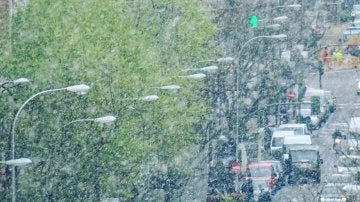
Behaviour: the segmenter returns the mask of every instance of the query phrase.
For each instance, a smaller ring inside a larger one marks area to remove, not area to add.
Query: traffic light
[[[258,26],[258,17],[256,15],[252,15],[250,19],[250,23],[253,28],[257,28]]]

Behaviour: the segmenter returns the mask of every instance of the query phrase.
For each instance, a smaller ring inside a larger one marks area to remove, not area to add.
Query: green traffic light
[[[254,15],[252,15],[250,19],[250,23],[253,28],[257,28],[258,26],[258,17]]]

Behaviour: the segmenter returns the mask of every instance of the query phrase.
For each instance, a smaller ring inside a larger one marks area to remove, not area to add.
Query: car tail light
[[[273,188],[274,188],[277,182],[276,178],[272,177],[267,181],[268,186],[272,189]]]

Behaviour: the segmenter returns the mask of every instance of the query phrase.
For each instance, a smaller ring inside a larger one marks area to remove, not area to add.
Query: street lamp
[[[235,68],[235,73],[234,71],[235,77],[236,82],[235,80],[236,85],[235,90],[235,97],[236,113],[235,111],[236,116],[235,131],[235,141],[236,149],[235,147],[236,155],[236,162],[239,162],[239,155],[238,157],[239,149],[239,102],[238,98],[239,92],[239,87],[240,83],[238,77],[237,68]],[[257,39],[263,38],[276,39],[282,39],[287,37],[288,36],[284,34],[280,34],[278,35],[260,36],[254,37],[245,42],[243,46],[241,48],[239,52],[240,57],[242,53],[242,52],[247,45],[251,42]],[[235,184],[236,184],[235,188],[237,191],[239,183],[239,182],[237,177],[234,179],[236,180]]]
[[[221,58],[218,58],[216,61],[220,63],[230,63],[234,61],[234,58],[232,57],[225,57]]]
[[[178,85],[165,85],[167,86],[154,87],[152,88],[157,88],[163,90],[165,90],[171,93],[176,93],[181,87]]]
[[[300,4],[292,4],[290,5],[280,6],[276,8],[291,8],[298,9],[302,7]]]
[[[196,74],[189,75],[183,76],[179,76],[179,77],[192,79],[197,80],[203,80],[206,76],[206,75],[202,73],[198,73]]]
[[[214,59],[205,60],[199,61],[195,63],[192,65],[190,66],[195,66],[200,63],[211,62],[226,63],[230,63],[234,61],[234,58],[232,57],[226,56],[228,57],[225,57]]]
[[[274,24],[270,25],[264,26],[264,28],[272,28],[276,29],[281,27],[281,25],[279,24]]]
[[[1,88],[3,89],[2,92],[6,90],[7,91],[10,93],[9,88],[8,90],[8,86],[7,88],[6,85],[11,84],[14,86],[17,85],[25,84],[30,82],[29,79],[25,78],[18,78],[20,79],[16,79],[11,81],[6,81],[0,85]]]
[[[289,5],[279,6],[272,8],[271,8],[265,11],[267,11],[267,12],[280,8],[288,8],[298,10],[302,7],[300,4],[291,4]]]
[[[278,21],[282,22],[288,20],[288,17],[286,16],[278,16],[280,17],[276,17],[272,20],[274,21]]]
[[[1,161],[1,163],[3,163],[7,165],[13,166],[13,171],[15,168],[15,166],[24,166],[28,164],[32,163],[31,159],[27,158],[21,158],[17,159],[13,159],[5,161]],[[12,186],[12,192],[15,193],[15,186]]]
[[[95,122],[103,124],[110,124],[116,121],[117,118],[113,116],[109,115],[107,116],[105,116],[97,118],[93,118],[79,119],[72,121],[64,125],[63,128],[71,124],[78,122]]]
[[[147,102],[151,102],[155,101],[159,99],[159,96],[155,95],[147,95],[149,96],[144,96],[136,99],[134,100],[139,100]]]
[[[43,94],[60,91],[67,91],[76,93],[81,95],[87,93],[90,88],[90,87],[84,84],[79,84],[81,85],[75,85],[63,88],[51,89],[43,91],[40,92],[35,94],[28,99],[23,103],[19,109],[16,114],[12,125],[11,134],[11,159],[14,160],[15,158],[15,135],[16,123],[21,112],[27,103],[36,97]],[[15,173],[15,169],[13,166],[12,173],[12,201],[15,202],[16,200]]]
[[[4,161],[1,162],[5,164],[7,165],[16,166],[24,166],[28,164],[32,163],[31,159],[27,158],[18,158],[20,159],[15,159]]]

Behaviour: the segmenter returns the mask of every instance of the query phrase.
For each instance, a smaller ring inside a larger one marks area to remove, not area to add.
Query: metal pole
[[[235,82],[236,86],[235,87],[235,91],[234,95],[235,95],[234,100],[236,107],[236,113],[235,111],[236,117],[236,123],[235,130],[236,128],[235,135],[235,146],[236,155],[235,153],[236,158],[236,162],[239,162],[239,155],[238,157],[239,151],[239,144],[240,146],[239,139],[239,99],[238,101],[239,95],[239,85],[240,85],[238,72],[237,70],[239,63],[239,62],[237,59],[235,62],[235,71],[234,69]],[[239,52],[239,56],[240,58],[243,50],[246,46],[248,44],[252,41],[256,39],[263,38],[270,38],[277,39],[286,37],[286,35],[275,35],[271,36],[260,36],[254,37],[245,42],[243,46],[241,48]],[[239,180],[237,175],[235,178],[235,191],[238,192],[239,190]]]
[[[60,88],[58,89],[52,89],[43,91],[36,94],[32,96],[27,100],[23,103],[19,109],[16,114],[12,125],[11,134],[11,159],[14,160],[15,158],[15,133],[16,123],[21,112],[27,103],[36,97],[43,94],[52,92],[66,90],[66,88]],[[16,200],[16,195],[15,172],[15,166],[12,166],[12,202],[15,202]]]

